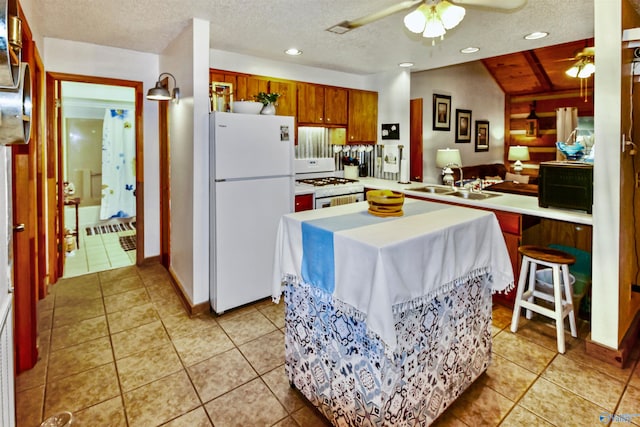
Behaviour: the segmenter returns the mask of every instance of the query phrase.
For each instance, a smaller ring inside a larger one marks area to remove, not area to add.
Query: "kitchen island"
[[[286,215],[281,219],[276,245],[273,298],[278,301],[284,289],[285,303],[285,368],[290,382],[335,425],[422,425],[432,423],[489,365],[491,354],[491,294],[508,290],[513,284],[513,275],[508,255],[496,217],[492,212],[406,199],[403,216],[380,218],[367,213],[368,204],[364,202]]]

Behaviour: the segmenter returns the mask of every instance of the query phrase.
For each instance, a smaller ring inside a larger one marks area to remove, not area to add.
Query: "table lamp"
[[[520,174],[523,169],[523,165],[521,161],[526,161],[530,160],[529,151],[528,146],[510,146],[508,153],[508,161],[515,161],[513,167],[515,174]]]
[[[453,171],[451,170],[451,166],[461,167],[461,160],[460,151],[457,149],[452,149],[447,148],[443,149],[438,149],[436,156],[436,166],[443,169],[443,183],[446,185],[453,185],[454,181],[453,175]]]

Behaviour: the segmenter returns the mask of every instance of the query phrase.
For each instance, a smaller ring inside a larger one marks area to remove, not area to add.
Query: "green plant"
[[[254,96],[255,100],[264,104],[265,105],[272,103],[276,104],[277,103],[277,99],[282,95],[278,93],[273,93],[259,92],[258,94]]]

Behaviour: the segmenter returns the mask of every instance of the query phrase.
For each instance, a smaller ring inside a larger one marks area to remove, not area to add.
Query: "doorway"
[[[57,140],[58,160],[59,255],[62,277],[71,277],[140,263],[144,256],[142,241],[143,208],[141,187],[142,181],[142,83],[83,76],[58,75],[48,72],[47,80],[55,91],[55,108],[47,109],[50,122],[56,123],[55,135]],[[53,109],[55,117],[51,117]]]

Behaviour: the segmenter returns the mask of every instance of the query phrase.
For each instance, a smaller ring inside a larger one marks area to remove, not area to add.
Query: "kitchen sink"
[[[455,191],[448,187],[428,186],[423,186],[425,187],[407,188],[408,189],[406,190],[423,192],[437,194],[451,194]]]
[[[500,194],[480,192],[480,193],[475,192],[463,191],[457,191],[453,192],[449,192],[448,195],[449,195],[466,199],[475,200],[484,200],[486,199],[500,196]]]

